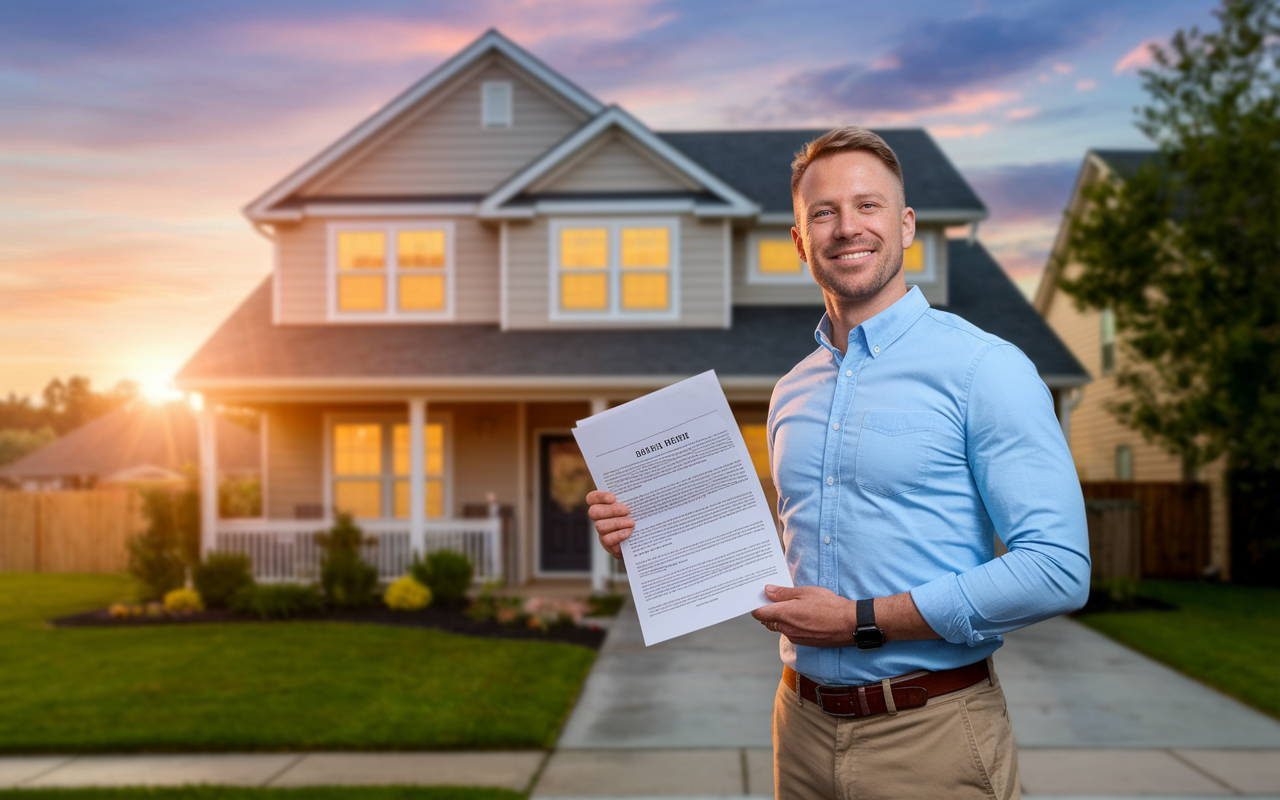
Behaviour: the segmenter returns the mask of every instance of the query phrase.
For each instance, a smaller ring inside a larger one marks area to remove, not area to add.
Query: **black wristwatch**
[[[883,630],[876,625],[874,615],[874,602],[871,598],[856,601],[856,625],[854,635],[854,645],[861,650],[876,649],[884,646],[885,640]]]

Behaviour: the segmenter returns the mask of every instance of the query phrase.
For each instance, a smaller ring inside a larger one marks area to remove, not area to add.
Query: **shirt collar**
[[[906,294],[890,306],[864,322],[850,332],[848,346],[852,347],[860,338],[870,356],[877,358],[918,320],[930,306],[917,286],[912,286]],[[831,320],[825,312],[815,331],[815,340],[840,360],[843,354],[831,343]]]

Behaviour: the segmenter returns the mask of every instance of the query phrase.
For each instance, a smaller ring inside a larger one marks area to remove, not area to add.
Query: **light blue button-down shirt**
[[[782,661],[816,681],[828,684],[865,684],[920,669],[941,670],[980,661],[1002,645],[1001,634],[1081,606],[1087,597],[1090,569],[1084,506],[1078,479],[1048,391],[1031,362],[1016,347],[950,314],[931,309],[917,287],[850,333],[845,354],[830,343],[830,320],[824,316],[815,334],[820,347],[776,384],[769,413],[769,445],[787,560],[796,586],[821,586],[849,599],[884,597],[909,590],[920,613],[942,640],[890,641],[879,650],[797,646],[781,638]],[[995,535],[1005,543],[1009,554],[994,558]]]

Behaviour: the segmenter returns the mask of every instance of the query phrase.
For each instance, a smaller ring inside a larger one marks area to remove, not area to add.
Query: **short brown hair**
[[[832,130],[809,142],[797,153],[792,165],[791,191],[793,198],[797,193],[801,180],[808,167],[816,160],[842,152],[861,151],[870,153],[880,160],[896,178],[902,192],[902,198],[905,206],[905,191],[901,166],[894,152],[882,138],[871,130],[857,126],[845,126]]]

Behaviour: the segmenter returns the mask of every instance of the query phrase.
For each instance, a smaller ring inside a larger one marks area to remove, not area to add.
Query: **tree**
[[[1073,277],[1060,270],[1060,287],[1082,307],[1113,310],[1118,337],[1131,357],[1116,375],[1130,397],[1111,409],[1121,419],[1195,468],[1226,455],[1233,498],[1233,566],[1237,579],[1259,571],[1280,554],[1280,504],[1269,500],[1280,487],[1280,115],[1280,0],[1226,0],[1215,13],[1220,30],[1177,32],[1168,47],[1152,46],[1155,66],[1141,74],[1151,102],[1139,110],[1139,127],[1158,147],[1160,152],[1132,174],[1098,182],[1088,191],[1085,211],[1072,220],[1066,258],[1082,266]]]

